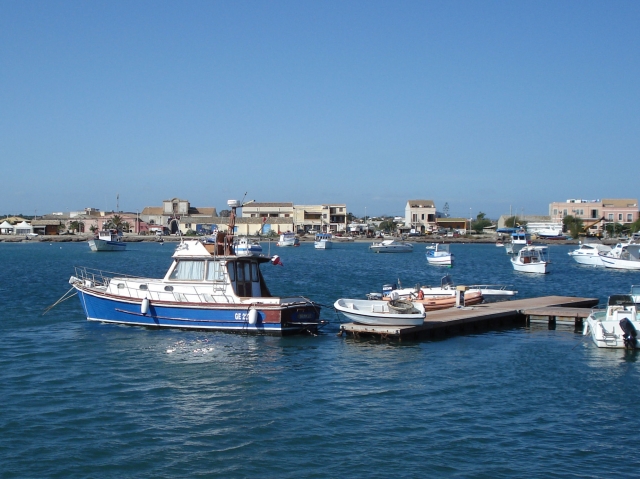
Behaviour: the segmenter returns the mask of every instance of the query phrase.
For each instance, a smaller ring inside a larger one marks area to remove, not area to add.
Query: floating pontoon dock
[[[458,334],[510,326],[525,325],[535,322],[546,322],[552,329],[557,324],[573,324],[576,330],[582,327],[582,322],[590,313],[592,308],[598,304],[599,300],[594,298],[587,298],[556,296],[541,297],[477,305],[470,307],[451,308],[427,313],[424,323],[419,326],[372,326],[353,323],[343,323],[340,327],[340,334],[345,333],[354,337],[369,336],[376,336],[382,339],[419,339]]]

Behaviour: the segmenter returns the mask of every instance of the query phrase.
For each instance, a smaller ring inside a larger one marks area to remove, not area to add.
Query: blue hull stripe
[[[84,312],[89,320],[142,326],[191,329],[235,331],[280,334],[284,332],[293,332],[314,329],[318,324],[308,321],[297,323],[293,322],[289,323],[283,328],[280,323],[263,323],[264,313],[259,311],[257,323],[253,326],[248,323],[249,305],[240,308],[229,305],[213,309],[209,303],[206,308],[180,305],[159,305],[152,301],[149,306],[149,312],[145,315],[141,314],[140,302],[129,302],[108,297],[96,296],[79,289],[77,289]]]

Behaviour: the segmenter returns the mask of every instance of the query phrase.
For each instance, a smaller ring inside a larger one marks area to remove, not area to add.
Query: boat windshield
[[[198,261],[182,260],[177,262],[176,266],[170,274],[169,279],[176,280],[203,280],[205,268],[205,261]]]

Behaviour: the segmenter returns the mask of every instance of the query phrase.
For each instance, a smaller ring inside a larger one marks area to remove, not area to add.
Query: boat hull
[[[545,262],[531,263],[527,264],[523,264],[516,261],[512,260],[512,264],[515,271],[526,273],[545,274],[549,272],[549,263]]]
[[[346,299],[339,299],[334,304],[334,308],[355,323],[378,326],[416,326],[424,324],[425,315],[424,308],[420,304],[413,302],[419,313],[412,313],[396,314],[389,312],[388,301],[377,301]]]
[[[319,317],[320,307],[309,303],[252,306],[244,303],[230,304],[210,304],[158,301],[148,301],[145,312],[145,299],[123,298],[95,291],[75,284],[82,307],[88,320],[92,321],[158,328],[169,328],[250,333],[257,334],[284,335],[316,331],[320,323]],[[255,324],[250,324],[254,314]],[[252,309],[258,313],[251,313]]]
[[[578,254],[570,252],[568,253],[572,258],[573,260],[579,264],[593,266],[605,266],[600,255],[596,255]]]
[[[315,249],[331,249],[332,247],[332,245],[331,241],[316,241],[314,244]]]
[[[619,321],[615,320],[598,320],[593,314],[585,320],[583,335],[590,335],[592,340],[597,347],[601,348],[624,349],[628,349],[624,342],[624,333],[620,326]],[[630,321],[636,330],[640,330],[640,321],[636,320]],[[639,349],[640,343],[634,349]]]
[[[125,251],[126,249],[126,243],[119,241],[110,241],[98,239],[93,239],[88,241],[89,246],[92,251],[97,252],[102,252]]]
[[[428,254],[430,252],[426,253],[426,257],[428,264],[434,265],[447,266],[452,266],[454,261],[453,255],[439,256],[435,256]]]
[[[630,260],[618,258],[603,256],[601,258],[603,265],[607,268],[615,269],[632,270],[640,270],[640,261],[636,260]]]

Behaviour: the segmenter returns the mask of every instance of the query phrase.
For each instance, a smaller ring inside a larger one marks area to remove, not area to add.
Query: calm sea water
[[[401,344],[336,337],[339,319],[334,311],[325,307],[322,318],[332,321],[318,337],[275,338],[177,331],[164,331],[91,323],[85,320],[76,296],[43,315],[43,311],[69,289],[67,281],[76,264],[131,274],[162,276],[170,263],[174,245],[129,244],[126,253],[90,253],[87,244],[0,243],[2,310],[0,329],[0,477],[93,477],[279,477],[480,477],[636,477],[640,461],[637,457],[640,384],[638,356],[630,352],[598,349],[573,331],[516,328],[428,341]],[[285,267],[266,266],[264,272],[273,294],[302,294],[328,306],[340,297],[361,297],[387,283],[438,284],[441,276],[449,272],[457,284],[488,283],[512,284],[519,292],[518,298],[555,294],[595,297],[605,300],[609,294],[627,292],[632,284],[640,284],[640,274],[577,266],[567,255],[569,246],[552,246],[553,273],[541,277],[514,272],[504,251],[492,245],[451,245],[458,263],[451,270],[427,265],[422,244],[411,254],[371,254],[365,244],[337,244],[333,250],[316,251],[310,243],[297,248],[277,248]]]

